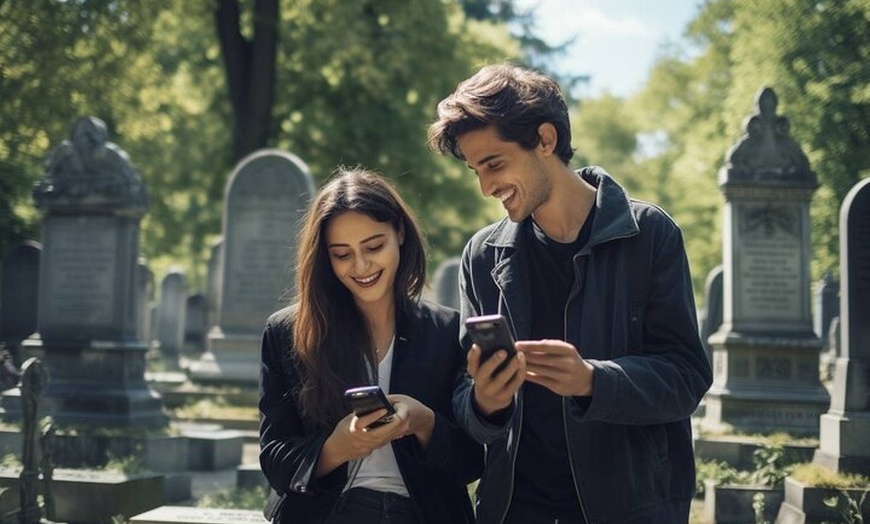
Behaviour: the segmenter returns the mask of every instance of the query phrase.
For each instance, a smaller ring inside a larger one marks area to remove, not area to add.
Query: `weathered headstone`
[[[136,339],[150,343],[152,335],[151,309],[153,305],[155,297],[155,282],[154,275],[144,259],[140,258],[137,267],[137,322]]]
[[[4,257],[0,282],[0,304],[4,305],[0,311],[0,340],[12,354],[16,365],[20,366],[24,360],[19,353],[19,346],[22,341],[37,331],[37,322],[39,279],[39,268],[41,253],[41,244],[34,242],[25,242],[10,249]]]
[[[847,195],[841,208],[840,219],[840,271],[841,275],[840,310],[841,347],[834,374],[834,386],[829,411],[820,418],[820,446],[813,460],[836,471],[870,474],[870,374],[870,323],[867,318],[870,307],[870,178],[857,183]]]
[[[709,272],[705,284],[705,310],[701,330],[701,340],[707,352],[709,360],[712,362],[712,351],[707,340],[709,336],[720,329],[723,319],[723,269],[722,265],[718,265]]]
[[[45,177],[34,186],[33,197],[42,217],[42,254],[39,276],[38,336],[24,341],[25,349],[39,355],[52,379],[46,388],[44,400],[45,410],[60,425],[77,425],[163,427],[168,423],[159,395],[150,390],[144,378],[146,343],[137,339],[137,265],[139,254],[139,222],[147,207],[146,190],[125,152],[107,140],[106,124],[94,117],[84,117],[75,123],[70,140],[65,140],[49,154]],[[4,409],[9,417],[15,418],[14,407],[7,404],[4,392]]]
[[[822,338],[825,343],[825,349],[828,349],[826,338],[829,332],[829,327],[833,318],[839,315],[839,283],[835,280],[830,272],[827,272],[824,278],[817,283],[813,292],[814,296],[814,331],[816,335]]]
[[[261,150],[246,157],[237,165],[227,184],[223,225],[223,261],[218,324],[208,334],[208,350],[200,360],[191,363],[190,370],[194,381],[224,381],[256,384],[259,377],[258,351],[262,330],[268,315],[287,304],[294,293],[294,266],[299,222],[316,187],[307,166],[297,156],[278,150]]]
[[[221,289],[223,246],[223,239],[221,238],[212,244],[210,254],[207,265],[207,288],[206,292],[207,300],[207,331],[210,331],[218,323],[218,312],[220,301]]]
[[[195,293],[187,297],[184,334],[185,352],[197,355],[205,350],[207,330],[207,300],[206,295],[199,293]]]
[[[186,279],[184,273],[179,268],[171,268],[161,283],[161,290],[157,314],[157,339],[162,360],[168,365],[169,369],[178,369],[180,355],[184,345],[184,332],[186,320]]]
[[[723,279],[724,301],[723,322],[719,330],[707,339],[713,351],[714,382],[706,398],[706,412],[702,426],[713,431],[734,430],[751,433],[783,431],[812,435],[818,432],[818,417],[827,408],[829,397],[819,378],[819,352],[823,343],[813,331],[810,296],[810,244],[809,202],[818,185],[817,179],[800,147],[790,135],[788,118],[776,114],[777,99],[772,89],[766,87],[757,95],[758,112],[748,120],[745,135],[727,152],[725,165],[719,172],[720,185],[726,201],[725,208]]]
[[[436,300],[439,304],[453,308],[458,310],[460,306],[459,293],[459,270],[460,262],[459,258],[450,258],[441,263],[437,269],[434,278],[434,285],[436,293]]]

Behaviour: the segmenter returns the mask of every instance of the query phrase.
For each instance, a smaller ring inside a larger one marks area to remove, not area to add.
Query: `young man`
[[[567,523],[670,524],[687,522],[695,481],[690,417],[712,382],[711,369],[699,337],[689,269],[680,230],[666,213],[652,204],[632,200],[601,167],[589,167],[575,172],[567,165],[573,154],[567,105],[556,82],[535,72],[510,65],[484,67],[438,105],[438,114],[428,133],[432,149],[462,159],[477,175],[483,196],[499,198],[509,217],[476,233],[463,251],[460,275],[462,318],[499,312],[508,319],[516,339],[517,356],[499,374],[492,373],[508,356],[504,350],[483,363],[464,329],[460,336],[468,351],[467,378],[454,394],[454,409],[460,424],[478,441],[487,445],[485,471],[477,490],[476,512],[478,523]]]

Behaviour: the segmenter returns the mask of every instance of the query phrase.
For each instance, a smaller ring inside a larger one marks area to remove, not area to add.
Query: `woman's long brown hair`
[[[376,366],[372,356],[373,342],[367,325],[350,292],[336,277],[331,266],[325,238],[326,227],[331,219],[347,211],[360,212],[379,222],[389,222],[396,231],[404,231],[404,241],[400,247],[400,259],[394,284],[396,312],[407,311],[418,300],[425,281],[426,265],[423,241],[414,217],[394,187],[384,177],[365,169],[339,167],[327,184],[319,191],[304,217],[297,252],[296,285],[297,293],[293,332],[294,355],[302,374],[300,400],[303,413],[320,425],[330,428],[348,413],[342,394],[349,387],[368,382],[367,366]]]

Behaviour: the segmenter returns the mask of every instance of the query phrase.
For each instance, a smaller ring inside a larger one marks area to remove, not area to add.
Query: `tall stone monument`
[[[870,308],[870,178],[857,183],[847,195],[841,208],[840,219],[840,268],[841,273],[840,312],[840,352],[834,369],[834,384],[830,408],[820,419],[820,444],[813,461],[838,471],[870,474],[870,373],[870,323],[868,315]]]
[[[777,98],[772,88],[763,88],[757,96],[757,112],[747,120],[745,135],[726,153],[726,164],[719,172],[720,187],[725,197],[723,281],[724,299],[723,324],[708,339],[713,354],[714,382],[706,398],[706,413],[702,427],[715,431],[729,429],[753,433],[783,431],[811,435],[818,433],[818,416],[827,409],[829,397],[819,378],[819,353],[824,343],[814,332],[811,312],[809,203],[819,184],[807,158],[790,134],[788,118],[776,114]]]
[[[139,312],[137,263],[139,255],[139,222],[147,208],[146,189],[125,152],[108,140],[106,125],[96,117],[83,117],[74,124],[71,139],[64,141],[48,155],[45,177],[34,186],[33,195],[36,206],[42,214],[42,238],[43,250],[39,276],[38,335],[24,341],[24,348],[31,355],[40,357],[50,378],[44,392],[45,411],[59,424],[159,428],[168,423],[160,397],[149,388],[144,378],[146,345],[137,335]],[[5,411],[14,417],[12,406]]]
[[[315,184],[307,166],[296,156],[282,151],[270,149],[256,152],[241,160],[229,178],[226,191],[223,227],[223,247],[218,324],[209,331],[207,352],[189,366],[193,381],[247,383],[253,385],[259,380],[259,343],[268,315],[289,303],[294,294],[294,269],[299,222],[315,190]]]

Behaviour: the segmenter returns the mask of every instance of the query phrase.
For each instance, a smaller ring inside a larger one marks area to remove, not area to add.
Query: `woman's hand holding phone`
[[[434,411],[414,398],[406,395],[398,394],[387,395],[396,410],[396,416],[402,420],[402,432],[400,436],[410,435],[414,435],[424,448],[427,446],[433,432],[435,421],[435,416]]]

